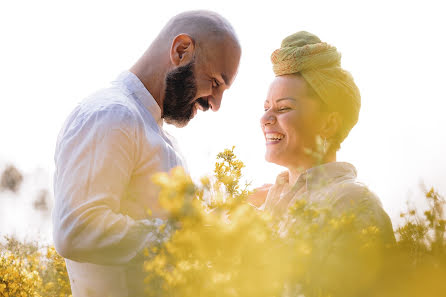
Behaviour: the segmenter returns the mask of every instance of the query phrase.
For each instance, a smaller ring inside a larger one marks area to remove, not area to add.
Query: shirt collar
[[[140,80],[136,75],[129,71],[123,71],[117,78],[113,83],[122,85],[128,92],[129,94],[133,94],[144,106],[151,114],[158,124],[158,125],[162,126],[163,121],[161,117],[161,110],[158,104],[153,97]]]
[[[305,183],[307,190],[319,189],[324,186],[331,182],[335,179],[356,179],[357,175],[357,172],[355,168],[352,164],[345,162],[331,162],[314,167],[307,170],[300,175],[298,179],[297,183]]]

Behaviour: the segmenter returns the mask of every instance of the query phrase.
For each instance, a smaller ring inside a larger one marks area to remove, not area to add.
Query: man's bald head
[[[236,46],[240,48],[240,45],[234,29],[226,19],[217,13],[211,11],[201,10],[191,11],[181,13],[173,17],[169,21],[161,31],[156,39],[155,43],[172,41],[178,34],[189,34],[195,42],[199,48],[206,44],[215,42],[221,40],[228,39],[232,41]]]

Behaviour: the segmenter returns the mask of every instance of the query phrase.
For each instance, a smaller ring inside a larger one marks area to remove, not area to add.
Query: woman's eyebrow
[[[283,97],[285,98],[280,98],[276,100],[271,100],[275,103],[286,100],[288,100],[296,102],[297,100],[295,98],[289,97]],[[265,100],[264,105],[269,104],[270,104],[270,101],[269,100]]]
[[[285,98],[281,98],[274,101],[279,102],[284,100],[288,100],[295,101],[297,100],[291,97],[283,97]]]

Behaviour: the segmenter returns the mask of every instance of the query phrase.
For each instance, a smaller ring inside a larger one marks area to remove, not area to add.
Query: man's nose
[[[215,112],[219,110],[221,105],[222,97],[222,95],[218,94],[220,95],[213,96],[209,96],[208,101],[209,105],[211,110]]]

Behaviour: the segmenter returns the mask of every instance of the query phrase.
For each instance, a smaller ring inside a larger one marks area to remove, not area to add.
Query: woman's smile
[[[275,132],[265,132],[265,135],[266,145],[274,144],[278,144],[281,140],[285,138],[285,135],[281,133]]]

